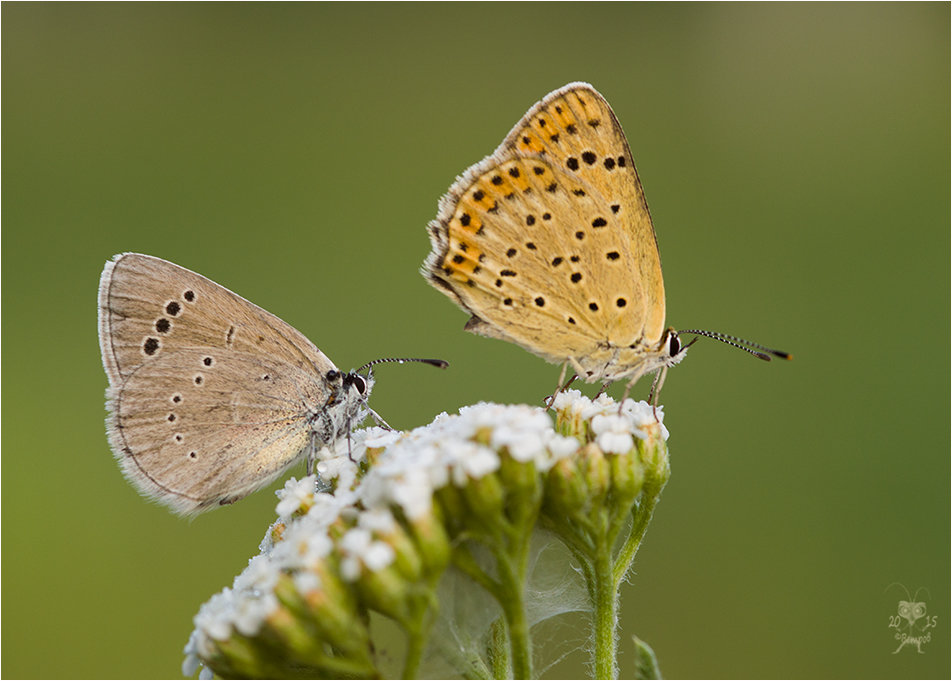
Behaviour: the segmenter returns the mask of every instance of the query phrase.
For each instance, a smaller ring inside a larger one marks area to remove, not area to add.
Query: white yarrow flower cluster
[[[411,431],[393,440],[362,481],[363,499],[373,504],[397,504],[409,518],[417,518],[430,511],[433,491],[451,482],[455,486],[464,486],[471,479],[477,479],[496,472],[500,465],[499,450],[505,448],[516,461],[533,461],[540,470],[548,470],[556,460],[569,455],[579,447],[578,439],[555,434],[551,419],[543,409],[523,405],[509,406],[487,403],[481,403],[473,406],[461,408],[458,416],[442,415],[431,424]],[[482,431],[489,431],[489,446],[473,440]]]
[[[394,588],[400,593],[399,580],[424,579],[428,568],[444,570],[450,549],[449,541],[433,513],[437,491],[448,487],[461,489],[500,472],[506,459],[530,472],[543,485],[546,473],[558,465],[570,472],[584,442],[593,442],[604,454],[620,455],[632,452],[636,440],[644,440],[649,429],[657,436],[661,410],[627,399],[622,407],[605,395],[592,400],[573,390],[558,394],[553,405],[566,436],[555,431],[552,418],[543,408],[482,403],[460,409],[458,415],[441,414],[431,424],[403,433],[376,427],[355,432],[318,452],[317,475],[290,479],[278,493],[277,520],[261,542],[261,552],[233,582],[203,605],[194,619],[195,628],[186,647],[183,672],[192,675],[200,661],[213,659],[235,632],[252,639],[266,626],[282,626],[285,621],[272,618],[289,600],[324,603],[330,597],[317,597],[324,590],[339,594],[350,583],[370,607],[395,607]],[[358,673],[345,668],[328,667],[330,675]],[[564,427],[566,420],[582,424],[579,430]],[[472,495],[459,498],[471,504]],[[661,424],[662,438],[668,434]]]
[[[664,415],[662,406],[653,406],[645,401],[636,401],[629,398],[624,401],[620,409],[618,403],[605,394],[600,395],[594,399],[589,399],[577,390],[567,390],[558,394],[553,403],[554,409],[574,416],[581,421],[592,420],[593,429],[595,425],[595,418],[599,416],[622,416],[625,421],[601,421],[599,427],[604,431],[626,432],[635,437],[644,439],[646,429],[656,426],[660,427],[662,440],[667,441],[669,434],[663,422]],[[619,440],[614,442],[616,446],[620,444]]]

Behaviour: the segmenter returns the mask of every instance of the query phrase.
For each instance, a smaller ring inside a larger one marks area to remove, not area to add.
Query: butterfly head
[[[330,403],[339,402],[344,405],[342,412],[349,423],[359,423],[368,415],[372,416],[379,425],[389,428],[385,421],[368,406],[367,401],[375,382],[373,366],[382,363],[401,363],[414,362],[427,364],[441,368],[445,368],[449,365],[445,360],[433,359],[405,358],[380,358],[347,373],[343,373],[335,369],[329,370],[325,375],[325,379],[335,393]]]
[[[678,364],[685,356],[689,347],[695,341],[683,345],[676,330],[669,328],[664,331],[656,342],[647,342],[641,339],[621,346],[606,342],[602,343],[599,349],[573,362],[578,375],[588,382],[604,381],[613,381],[637,377]]]
[[[335,368],[327,371],[323,377],[330,393],[325,404],[315,415],[315,419],[312,424],[312,429],[323,443],[330,444],[338,438],[350,433],[353,427],[360,423],[372,412],[366,402],[374,383],[372,372],[362,375],[357,370],[344,373]]]
[[[660,345],[662,354],[660,358],[664,366],[672,366],[680,362],[684,357],[688,349],[697,339],[696,337],[686,344],[682,343],[676,330],[672,328],[668,328],[662,338]]]
[[[354,390],[359,397],[367,398],[374,382],[373,372],[371,367],[365,377],[354,371],[350,372],[344,375],[342,379],[342,386],[345,391],[350,390]]]
[[[363,368],[345,373],[333,368],[325,373],[325,380],[334,392],[334,402],[351,402],[355,404],[366,401],[374,384],[373,368],[368,366],[366,375],[360,374]]]

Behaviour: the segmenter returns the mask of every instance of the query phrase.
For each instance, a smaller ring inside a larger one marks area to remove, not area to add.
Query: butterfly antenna
[[[790,360],[792,359],[792,354],[778,350],[756,343],[727,334],[712,331],[689,329],[691,330],[679,330],[678,334],[692,334],[711,338],[732,346],[743,350],[757,357],[766,361],[770,361],[773,357]]]
[[[358,373],[381,363],[396,363],[401,364],[409,362],[414,362],[427,364],[444,369],[448,367],[448,362],[444,360],[438,359],[406,358],[381,358],[367,363],[354,371]]]

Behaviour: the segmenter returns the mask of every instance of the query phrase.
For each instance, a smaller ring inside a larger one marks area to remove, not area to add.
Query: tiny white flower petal
[[[452,467],[452,483],[458,487],[462,487],[468,483],[471,478],[479,479],[496,472],[500,464],[499,455],[493,450],[473,442],[448,442],[445,450],[449,455],[449,462]]]
[[[341,498],[335,495],[327,493],[319,493],[314,496],[313,504],[306,515],[306,517],[316,522],[326,525],[332,524],[339,516],[343,503]]]
[[[633,435],[642,435],[638,430],[634,428],[629,417],[614,413],[609,415],[600,414],[593,417],[591,423],[592,430],[596,435],[596,443],[603,452],[609,453],[624,454],[631,450],[634,445]]]
[[[427,484],[400,484],[393,492],[392,497],[394,502],[398,504],[410,520],[418,520],[430,512],[432,508],[433,489]]]
[[[606,395],[602,395],[594,401],[590,402],[588,406],[579,411],[581,418],[585,420],[592,419],[598,415],[603,415],[607,413],[617,413],[618,406],[615,402],[610,400]]]
[[[361,553],[371,544],[372,538],[370,531],[364,528],[354,528],[347,531],[340,540],[338,545],[341,551],[352,555],[356,555]]]
[[[312,475],[303,478],[299,481],[292,477],[285,484],[284,488],[276,492],[280,500],[277,506],[276,512],[280,516],[287,516],[293,513],[304,504],[310,502],[316,490],[316,476]]]
[[[635,401],[629,398],[625,400],[622,406],[622,413],[628,416],[636,426],[647,426],[656,423],[655,412],[657,411],[658,420],[663,419],[663,408],[659,406],[656,410],[651,405],[644,401]]]
[[[305,516],[290,526],[286,531],[284,537],[271,554],[271,560],[279,569],[288,570],[312,567],[318,562],[329,554],[333,548],[333,541],[326,535],[327,525]]]
[[[408,445],[405,440],[386,451],[363,479],[360,490],[362,500],[365,507],[370,508],[386,507],[390,504],[398,504],[410,519],[415,519],[430,511],[432,504],[432,494],[434,486],[431,482],[432,471],[442,471],[445,480],[445,467],[439,464],[438,450],[434,447],[419,441]]]
[[[393,548],[385,542],[373,539],[370,531],[361,527],[350,529],[339,541],[338,546],[343,556],[341,563],[342,576],[347,580],[352,581],[359,577],[362,565],[373,571],[379,570],[393,562],[396,556]]]
[[[253,590],[257,591],[261,590],[266,591],[273,589],[280,575],[278,571],[267,556],[259,554],[251,559],[247,567],[235,578],[233,587],[235,591]]]
[[[603,452],[607,453],[624,454],[630,451],[634,446],[634,441],[632,435],[628,433],[606,432],[596,437],[596,443]]]
[[[579,442],[576,438],[559,435],[553,433],[546,445],[552,454],[554,459],[558,460],[569,456],[578,450],[580,446]]]
[[[591,430],[597,435],[612,430],[614,425],[614,421],[616,417],[599,414],[593,417],[591,421]]]
[[[378,532],[383,533],[392,532],[396,527],[396,521],[389,509],[383,508],[378,508],[362,512],[359,517],[358,522],[359,526],[373,532]]]
[[[367,568],[371,571],[378,571],[390,565],[394,561],[396,556],[395,551],[392,546],[382,541],[373,541],[365,550],[361,555],[362,561]]]
[[[216,594],[203,604],[194,618],[193,622],[196,628],[215,640],[225,640],[231,635],[235,608],[235,603],[232,590],[226,587],[223,591]]]
[[[314,592],[320,589],[322,584],[320,578],[313,572],[307,570],[303,570],[294,573],[292,579],[298,593],[304,595]]]
[[[340,570],[342,579],[349,582],[355,581],[360,577],[361,569],[361,562],[354,556],[346,556],[341,559],[340,566]]]
[[[490,439],[490,444],[497,449],[506,447],[513,459],[522,462],[530,461],[543,452],[545,448],[543,437],[544,430],[536,431],[531,428],[531,424],[523,423],[522,427],[505,425],[501,425],[494,430]],[[551,428],[551,424],[546,417],[546,422]]]
[[[557,394],[552,406],[558,411],[567,410],[581,410],[586,408],[591,405],[591,401],[586,397],[577,389],[563,390]]]
[[[375,448],[391,446],[401,438],[402,434],[398,431],[393,431],[378,427],[367,429],[366,437],[363,442],[366,447],[371,447]]]
[[[439,489],[449,484],[450,480],[450,470],[445,466],[439,465],[441,466],[434,465],[429,468],[428,472],[428,479],[431,489]]]
[[[259,596],[248,596],[239,599],[235,621],[235,628],[242,634],[246,636],[255,636],[259,631],[261,626],[267,617],[279,608],[279,602],[272,592]]]
[[[623,413],[629,415],[635,425],[641,428],[652,428],[658,424],[660,427],[662,439],[667,441],[669,433],[663,422],[664,416],[663,406],[661,405],[654,407],[645,401],[636,401],[629,399],[624,402],[622,409]]]
[[[357,464],[346,455],[321,461],[317,465],[317,471],[321,478],[328,481],[333,480],[337,480],[337,486],[335,494],[347,493],[351,492],[355,485],[357,478],[358,468]]]
[[[495,472],[499,469],[501,462],[497,453],[491,449],[474,443],[467,443],[472,446],[466,448],[468,451],[464,454],[462,448],[455,453],[458,455],[463,454],[462,458],[457,460],[458,465],[463,472],[470,477],[475,478],[480,478]]]
[[[197,655],[195,654],[188,654],[185,658],[182,664],[182,675],[185,677],[192,677],[198,670],[201,663]]]
[[[186,677],[193,677],[201,663],[198,654],[198,637],[199,635],[197,630],[193,630],[190,635],[187,643],[184,649],[185,658],[182,664],[182,674]]]

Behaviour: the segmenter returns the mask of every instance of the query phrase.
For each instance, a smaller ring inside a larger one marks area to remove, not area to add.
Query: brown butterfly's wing
[[[591,357],[608,344],[624,347],[634,343],[656,344],[664,332],[664,292],[657,244],[638,176],[623,132],[606,101],[590,85],[574,83],[550,94],[526,113],[493,155],[467,170],[442,199],[438,216],[429,226],[433,249],[423,269],[430,282],[473,315],[466,328],[480,334],[512,341],[554,362]]]
[[[110,383],[107,424],[112,448],[125,474],[142,493],[155,498],[184,514],[236,500],[267,483],[298,459],[310,436],[307,415],[324,405],[331,393],[323,377],[335,365],[298,331],[275,316],[204,277],[164,260],[131,253],[119,255],[104,268],[99,291],[99,332],[102,357]]]
[[[297,369],[264,356],[236,352],[205,366],[206,357],[213,356],[208,349],[182,349],[141,365],[111,394],[110,441],[126,475],[142,493],[166,503],[178,512],[189,513],[236,501],[273,480],[295,462],[308,445],[310,434],[307,424],[308,405],[316,405],[322,397],[320,386],[312,376],[300,376]]]

